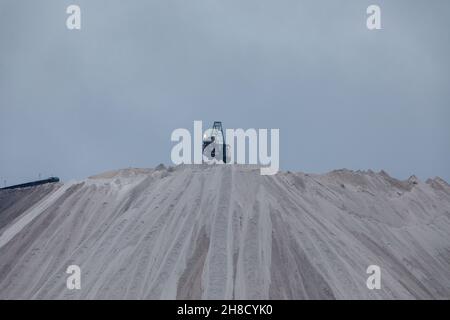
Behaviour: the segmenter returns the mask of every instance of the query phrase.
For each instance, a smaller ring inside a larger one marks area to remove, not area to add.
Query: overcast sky
[[[0,178],[11,184],[56,174],[64,180],[79,179],[108,170],[129,167],[153,167],[161,163],[170,164],[171,134],[175,128],[192,129],[194,120],[203,120],[208,127],[215,120],[221,120],[226,128],[280,128],[280,161],[282,170],[323,173],[338,168],[384,170],[396,178],[404,179],[413,174],[422,179],[439,175],[450,182],[450,18],[450,0],[395,1],[241,0],[160,0],[146,1],[98,0],[48,1],[0,0]],[[366,7],[371,4],[381,5],[383,30],[369,31],[366,27]],[[66,27],[66,6],[77,3],[82,9],[82,29],[70,32]]]

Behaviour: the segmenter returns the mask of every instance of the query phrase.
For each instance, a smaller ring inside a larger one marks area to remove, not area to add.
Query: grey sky
[[[324,172],[339,168],[385,170],[393,176],[403,179],[414,173],[421,178],[440,176],[450,182],[450,62],[450,18],[450,0],[393,1],[207,0],[174,1],[170,0],[139,1],[101,0],[44,1],[0,0],[0,176],[10,184],[55,174],[65,180],[82,178],[107,170],[128,167],[153,167],[160,163],[170,164],[171,132],[180,127],[192,129],[193,120],[203,120],[208,127],[215,120],[222,120],[226,128],[280,128],[280,169],[309,172]],[[369,31],[366,27],[366,7],[371,4],[381,5],[383,31]],[[65,9],[70,4],[79,4],[82,11],[82,30],[67,31]]]

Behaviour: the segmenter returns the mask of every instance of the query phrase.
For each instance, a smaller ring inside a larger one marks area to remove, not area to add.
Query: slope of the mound
[[[450,186],[438,177],[423,183],[414,177],[406,181],[395,180],[384,173],[338,170],[322,175],[295,173],[280,173],[274,176],[261,176],[257,167],[212,165],[149,169],[129,169],[106,173],[78,182],[67,183],[43,195],[40,201],[21,199],[1,208],[0,215],[14,215],[15,219],[7,219],[0,237],[0,298],[59,298],[63,299],[128,298],[288,299],[397,298],[450,298]],[[81,290],[67,290],[65,269],[72,264],[80,265],[82,275]],[[374,263],[382,269],[382,286],[380,290],[368,290],[366,268]],[[1,202],[8,201],[8,195],[0,194]]]

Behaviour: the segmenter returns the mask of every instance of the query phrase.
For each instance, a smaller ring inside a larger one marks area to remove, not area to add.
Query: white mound
[[[340,170],[321,175],[297,173],[280,173],[274,176],[260,176],[258,168],[224,165],[200,166],[149,169],[129,169],[105,173],[82,181],[50,188],[45,186],[30,188],[34,196],[23,194],[29,191],[0,191],[0,299],[91,299],[98,298],[137,299],[192,298],[217,299],[339,299],[352,298],[371,299],[450,298],[450,186],[439,177],[423,183],[414,177],[406,181],[395,180],[385,173],[359,172]],[[381,290],[369,290],[366,285],[368,265],[379,265],[382,273]],[[67,267],[73,264],[81,267],[81,290],[70,290],[66,288]],[[37,191],[43,193],[36,201]]]

